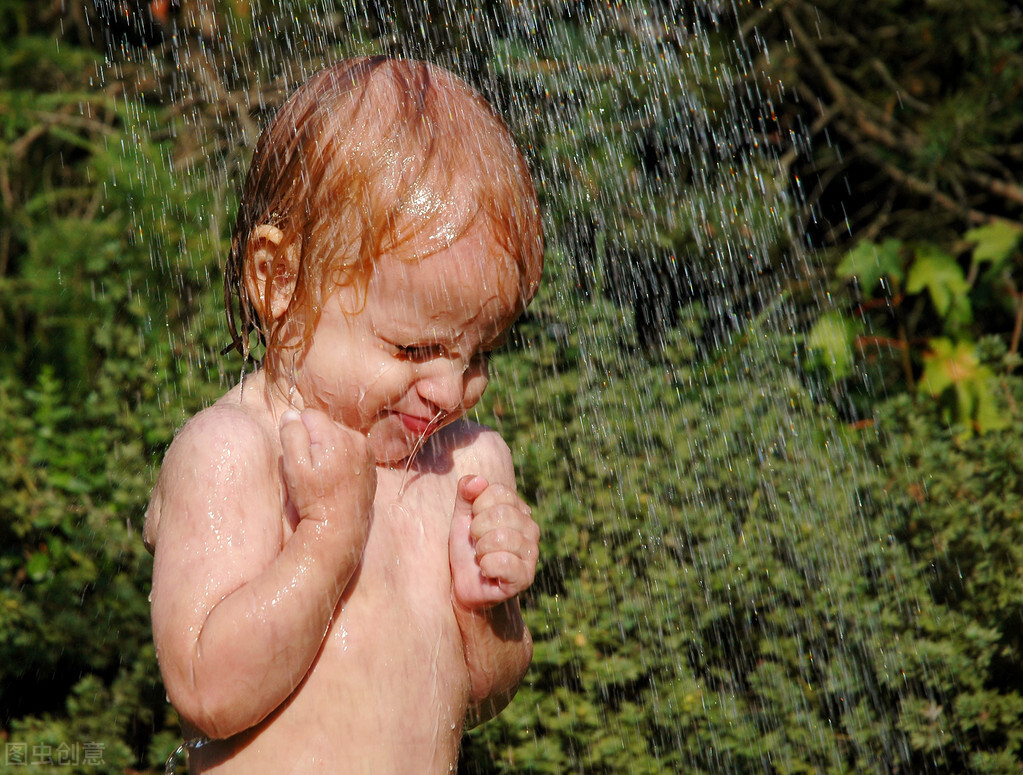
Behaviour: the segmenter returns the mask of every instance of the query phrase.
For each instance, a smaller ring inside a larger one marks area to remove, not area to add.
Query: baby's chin
[[[460,419],[461,415],[453,415],[446,418],[437,426],[424,435],[410,432],[403,428],[394,433],[382,433],[382,429],[375,429],[366,435],[378,466],[393,468],[405,468],[415,464],[417,459],[432,455],[435,443],[448,426]]]
[[[378,431],[367,433],[370,448],[374,455],[378,466],[395,468],[408,466],[410,460],[414,458],[433,434],[424,438],[413,434],[393,433],[383,434]]]

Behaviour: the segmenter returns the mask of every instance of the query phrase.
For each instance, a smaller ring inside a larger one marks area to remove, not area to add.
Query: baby
[[[527,167],[502,121],[471,87],[434,65],[376,57],[342,62],[317,74],[290,98],[258,141],[242,196],[226,277],[229,323],[235,347],[247,355],[252,336],[266,346],[260,368],[182,427],[168,451],[148,510],[144,538],[155,556],[152,601],[154,639],[167,692],[189,735],[211,739],[190,753],[191,773],[445,773],[454,771],[462,727],[495,716],[511,698],[531,660],[532,646],[516,597],[533,582],[540,532],[515,488],[509,449],[495,433],[463,418],[486,390],[488,358],[533,296],[541,277],[543,247],[537,202]]]

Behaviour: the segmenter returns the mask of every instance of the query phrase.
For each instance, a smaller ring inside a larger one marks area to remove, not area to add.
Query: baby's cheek
[[[364,375],[361,389],[363,405],[368,400],[366,396],[383,396],[388,400],[393,400],[399,398],[409,390],[409,386],[415,379],[415,372],[411,364],[398,362],[392,358],[380,357],[366,358],[361,365],[361,370]]]

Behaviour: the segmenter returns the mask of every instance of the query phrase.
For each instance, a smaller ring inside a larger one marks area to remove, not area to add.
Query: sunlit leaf
[[[974,346],[968,342],[955,343],[945,338],[936,338],[930,341],[930,352],[924,355],[924,369],[919,388],[933,396],[938,396],[951,386],[974,379],[980,364]]]
[[[806,344],[814,362],[827,368],[833,379],[841,379],[851,375],[855,356],[853,342],[863,327],[856,321],[838,312],[830,312],[819,318],[807,335]]]
[[[836,269],[837,276],[846,279],[856,278],[862,291],[869,296],[877,293],[881,279],[887,277],[893,287],[899,287],[903,278],[903,264],[900,252],[902,245],[901,241],[889,238],[879,245],[869,242],[861,242],[848,253]]]
[[[994,375],[989,368],[981,363],[974,343],[967,341],[953,342],[944,338],[936,338],[930,342],[930,350],[924,357],[924,369],[919,386],[920,390],[937,398],[950,391],[955,403],[955,421],[965,427],[964,435],[969,435],[973,429],[982,433],[997,430],[1005,426],[1006,420],[998,410],[991,387]]]
[[[931,245],[923,245],[917,249],[915,257],[908,274],[906,285],[906,291],[913,294],[922,292],[926,289],[937,312],[943,317],[953,318],[957,322],[964,322],[970,319],[969,285],[961,268],[950,255]]]
[[[1023,228],[1020,224],[1000,219],[987,224],[970,230],[964,236],[967,241],[976,243],[972,253],[973,261],[977,263],[991,262],[996,268],[1006,261],[1012,254],[1023,236]]]
[[[1009,424],[1005,415],[998,406],[991,388],[995,376],[987,367],[981,367],[978,379],[973,382],[976,395],[975,411],[972,417],[977,430],[982,434],[1003,429]]]

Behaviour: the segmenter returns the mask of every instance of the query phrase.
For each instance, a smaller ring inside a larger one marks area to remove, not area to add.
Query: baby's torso
[[[192,765],[207,764],[209,772],[340,773],[446,773],[454,768],[469,689],[461,635],[451,606],[448,535],[458,473],[410,473],[380,468],[373,522],[360,566],[339,603],[320,650],[304,681],[283,705],[255,729],[230,742],[204,748]],[[290,519],[282,514],[286,542],[291,532]],[[222,768],[211,765],[222,759]]]

